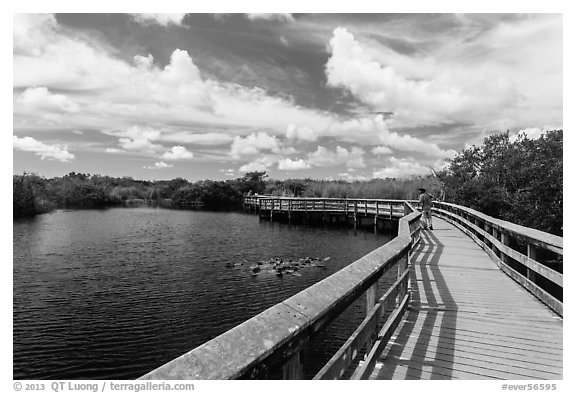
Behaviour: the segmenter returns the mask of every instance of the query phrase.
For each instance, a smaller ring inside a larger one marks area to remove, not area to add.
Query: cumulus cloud
[[[135,56],[132,63],[121,60],[103,46],[87,39],[88,35],[74,36],[73,32],[64,33],[54,18],[44,18],[35,15],[15,18],[14,59],[14,88],[25,88],[36,86],[43,86],[50,90],[62,89],[78,91],[74,98],[84,111],[75,120],[76,126],[96,126],[101,128],[126,127],[136,122],[200,124],[208,128],[212,126],[241,129],[265,129],[278,135],[285,133],[287,125],[295,121],[314,129],[324,127],[332,120],[329,115],[297,106],[291,100],[270,96],[264,89],[250,88],[203,78],[190,53],[180,49],[174,49],[166,66],[161,67],[150,54],[143,53]],[[15,112],[17,121],[22,104],[16,102]],[[26,113],[25,118],[38,117],[33,113]],[[221,145],[224,138],[220,138],[217,143]],[[28,37],[38,37],[37,42]]]
[[[247,16],[246,17],[251,20],[256,20],[279,21],[286,21],[290,22],[294,21],[292,14],[288,13],[249,13],[245,15]]]
[[[162,67],[150,54],[144,53],[136,55],[131,63],[119,58],[109,48],[87,34],[75,35],[74,31],[62,29],[53,16],[24,14],[15,16],[13,70],[15,88],[45,87],[48,91],[63,90],[75,91],[74,101],[83,110],[73,119],[75,127],[98,127],[104,129],[128,127],[135,123],[174,124],[202,124],[203,128],[219,127],[228,129],[232,126],[242,134],[242,130],[266,129],[269,134],[284,135],[289,124],[300,124],[294,135],[297,139],[310,140],[314,138],[312,130],[322,130],[335,119],[332,115],[300,107],[290,100],[272,96],[262,89],[246,87],[203,78],[190,53],[179,48],[173,51],[166,66]],[[24,104],[15,100],[15,122],[27,120],[37,121],[41,116],[31,111],[23,113]],[[216,144],[229,143],[232,139],[210,133],[197,139],[207,146],[212,138]],[[179,129],[179,141],[175,135],[172,142],[189,143],[186,135]],[[74,108],[70,104],[66,110]],[[168,138],[171,133],[163,133]]]
[[[317,150],[308,154],[308,163],[313,166],[322,167],[326,167],[344,165],[349,168],[362,168],[366,166],[363,158],[364,152],[361,148],[354,146],[349,150],[343,147],[339,146],[336,147],[335,151],[331,151],[322,146],[318,146]]]
[[[240,172],[263,171],[269,169],[275,162],[274,157],[264,156],[244,165],[242,165],[239,169]]]
[[[173,165],[172,164],[168,164],[162,161],[158,162],[155,162],[153,166],[143,166],[144,169],[148,169],[152,170],[159,169],[164,169],[173,167]]]
[[[425,175],[430,174],[431,168],[436,169],[441,168],[444,164],[441,160],[437,161],[432,165],[428,166],[423,165],[412,158],[402,158],[390,157],[387,162],[387,166],[373,172],[373,178],[386,178],[407,177],[415,175]]]
[[[231,155],[237,158],[241,156],[252,155],[258,154],[259,152],[267,150],[276,153],[280,153],[280,142],[275,136],[271,136],[262,131],[257,133],[253,133],[245,137],[237,136],[235,137],[231,146]]]
[[[119,136],[118,143],[121,148],[128,151],[151,154],[155,153],[163,149],[163,145],[153,142],[159,140],[161,133],[160,131],[149,127],[132,126],[124,130],[118,130],[106,131],[104,132],[110,135]]]
[[[338,123],[331,126],[331,130],[335,134],[349,135],[349,142],[364,142],[369,144],[380,143],[392,149],[408,152],[417,152],[427,157],[442,158],[448,158],[453,156],[456,152],[450,149],[443,149],[436,144],[428,142],[423,139],[407,134],[402,134],[389,129],[387,121],[380,116],[373,118],[368,118],[354,119]]]
[[[521,98],[513,81],[487,69],[480,71],[454,67],[440,68],[426,79],[416,78],[412,79],[403,75],[401,70],[374,60],[369,51],[345,28],[336,28],[330,41],[331,56],[326,65],[327,80],[330,86],[346,88],[357,98],[374,108],[394,111],[396,119],[407,123],[420,124],[466,122],[476,122],[484,117],[500,112],[501,108],[508,108],[517,105]]]
[[[41,159],[51,159],[66,162],[75,158],[74,154],[70,153],[67,146],[58,144],[49,145],[39,141],[31,137],[26,137],[20,138],[14,135],[13,138],[13,148],[22,151],[32,152],[41,157]]]
[[[315,131],[310,128],[306,126],[297,127],[297,126],[293,124],[289,124],[286,129],[286,137],[290,140],[300,140],[312,142],[317,141],[318,135]]]
[[[302,159],[299,159],[293,160],[289,158],[283,158],[285,159],[280,159],[278,162],[278,169],[281,170],[291,171],[294,170],[301,170],[308,169],[311,167],[309,163]]]
[[[386,155],[391,154],[394,152],[387,146],[377,146],[372,149],[371,152],[376,155]]]
[[[69,99],[66,95],[60,94],[53,94],[45,87],[36,87],[32,88],[28,88],[19,95],[17,102],[29,109],[34,110],[39,110],[51,112],[61,112],[74,113],[79,111],[79,107],[78,104]]]
[[[399,152],[416,153],[426,161],[449,157],[455,152],[441,144],[457,141],[457,136],[447,142],[438,136],[420,136],[414,125],[442,123],[463,123],[462,129],[469,132],[472,123],[479,134],[485,129],[514,129],[561,123],[562,62],[556,64],[558,48],[549,42],[562,42],[562,24],[557,17],[527,18],[525,23],[480,30],[464,39],[420,41],[417,54],[402,55],[359,28],[352,34],[345,29],[335,29],[329,45],[330,57],[325,68],[329,86],[345,89],[358,100],[374,110],[395,111],[393,119],[357,118],[350,120],[331,113],[300,107],[290,98],[284,99],[259,88],[251,88],[210,79],[202,73],[194,53],[175,48],[168,59],[157,58],[143,51],[128,61],[98,35],[60,26],[53,16],[24,14],[14,16],[14,51],[13,64],[15,92],[14,101],[15,130],[24,125],[44,126],[40,120],[54,120],[60,115],[75,129],[129,130],[134,124],[149,124],[156,128],[148,132],[142,126],[140,131],[109,133],[118,139],[118,145],[108,150],[145,154],[160,160],[169,146],[192,144],[207,146],[231,145],[227,158],[220,152],[213,154],[224,160],[243,158],[254,160],[261,154],[276,155],[246,164],[268,168],[284,159],[282,166],[317,165],[328,161],[319,153],[297,159],[285,157],[296,152],[290,146],[330,139],[330,143],[349,143],[360,145],[368,152],[384,155]],[[260,16],[251,17],[290,21],[291,16]],[[332,157],[338,165],[345,165],[337,150],[331,150]],[[496,67],[483,57],[502,59]],[[363,159],[352,160],[353,166],[362,167]],[[45,109],[34,111],[34,104]],[[354,158],[353,150],[344,149]]]
[[[137,13],[131,14],[132,18],[137,22],[143,24],[156,24],[167,27],[171,25],[179,26],[183,26],[183,20],[186,14],[184,13]]]
[[[163,159],[170,160],[174,160],[189,159],[194,157],[193,153],[189,151],[183,146],[173,146],[169,151],[164,153],[162,156]]]

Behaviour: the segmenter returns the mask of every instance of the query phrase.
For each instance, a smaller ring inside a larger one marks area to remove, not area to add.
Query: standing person
[[[422,209],[422,216],[424,229],[428,229],[433,230],[432,219],[431,208],[432,210],[432,201],[433,197],[427,193],[425,188],[419,188],[420,194],[418,203],[418,207]]]

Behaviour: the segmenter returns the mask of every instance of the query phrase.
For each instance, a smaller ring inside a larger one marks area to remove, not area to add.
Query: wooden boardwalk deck
[[[381,355],[375,369],[371,375],[372,379],[562,379],[563,329],[563,320],[531,294],[501,271],[487,253],[465,234],[454,226],[438,218],[434,218],[435,230],[423,231],[421,243],[416,247],[411,274],[412,298],[409,310]]]

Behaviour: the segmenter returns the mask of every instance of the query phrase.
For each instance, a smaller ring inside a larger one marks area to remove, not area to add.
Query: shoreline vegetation
[[[563,231],[563,130],[552,130],[535,139],[529,139],[524,133],[512,140],[507,133],[494,134],[484,139],[483,145],[469,147],[447,162],[445,169],[425,176],[414,176],[407,178],[392,178],[358,181],[299,179],[276,180],[268,178],[265,171],[250,172],[237,179],[223,181],[205,180],[192,183],[182,178],[158,181],[136,180],[130,177],[114,177],[71,172],[65,176],[48,179],[31,173],[13,176],[13,218],[27,217],[49,212],[58,208],[99,208],[142,204],[183,209],[200,207],[212,210],[232,210],[241,208],[243,197],[247,193],[284,196],[350,198],[418,199],[418,188],[423,187],[438,200],[459,204],[498,218],[561,236]]]

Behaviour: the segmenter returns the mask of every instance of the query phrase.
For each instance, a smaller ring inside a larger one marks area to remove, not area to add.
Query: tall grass
[[[315,180],[307,182],[306,187],[300,196],[309,197],[342,198],[392,199],[417,199],[419,194],[418,188],[423,187],[437,199],[443,199],[443,192],[441,184],[437,179],[431,176],[424,177],[416,177],[397,179],[375,179],[367,181],[358,181],[352,182]]]

